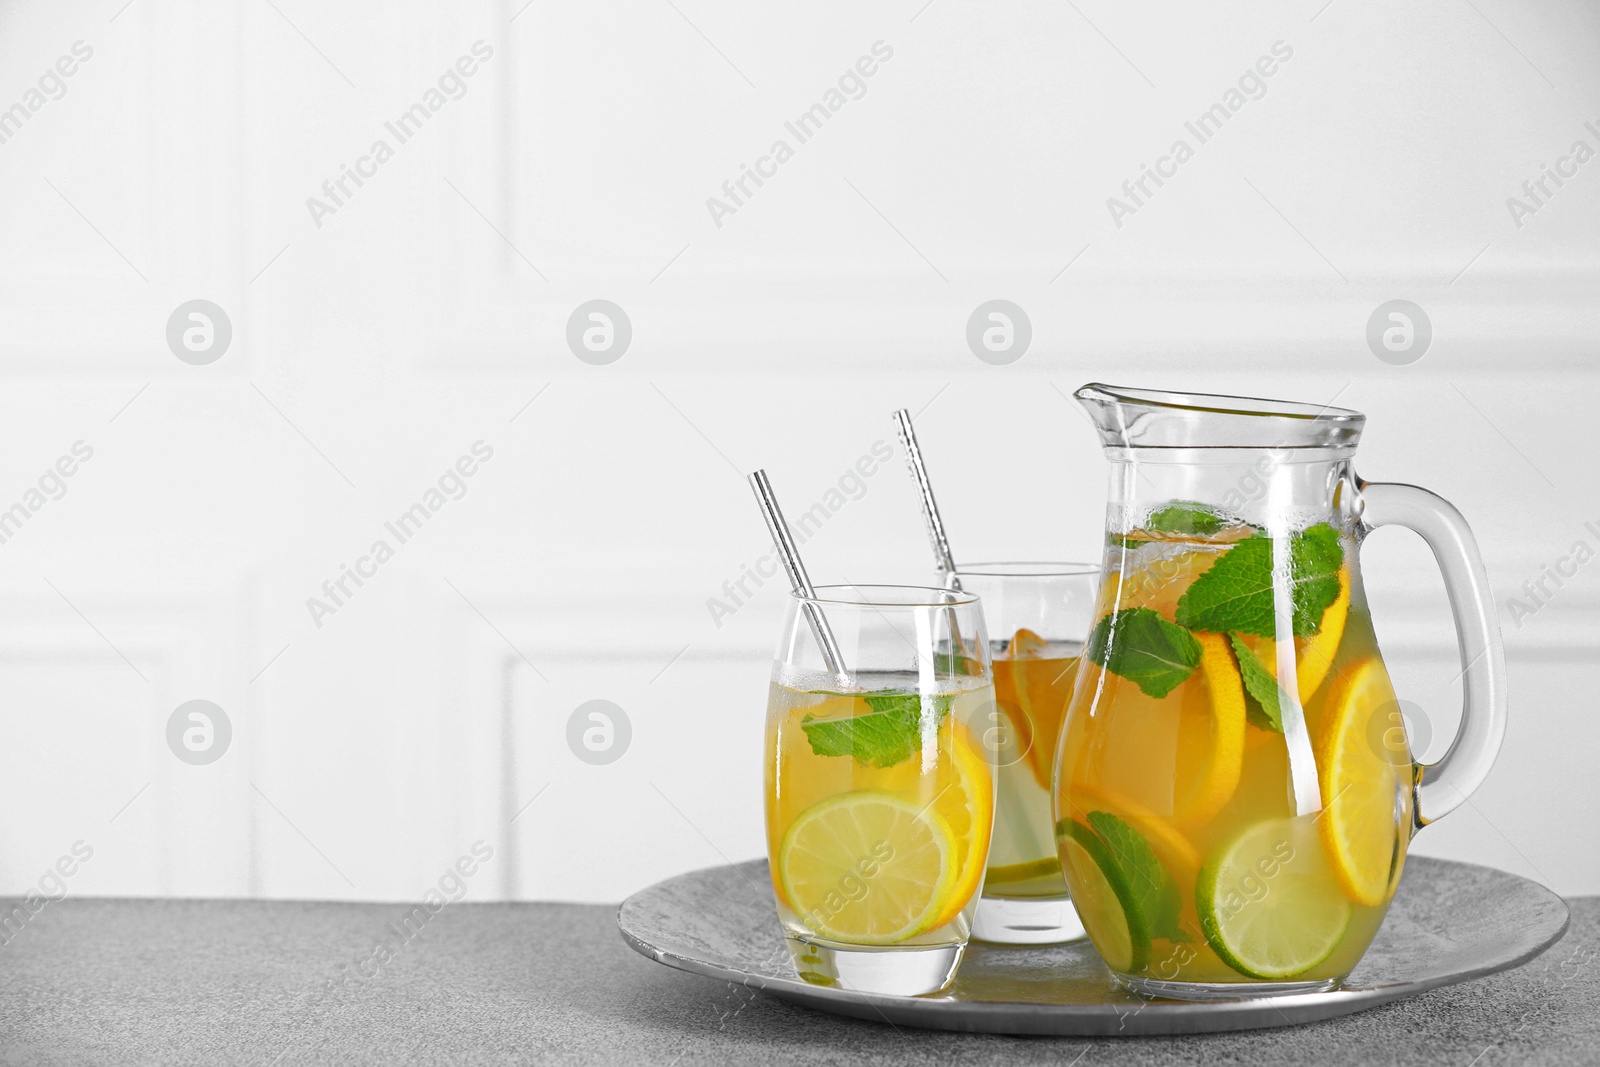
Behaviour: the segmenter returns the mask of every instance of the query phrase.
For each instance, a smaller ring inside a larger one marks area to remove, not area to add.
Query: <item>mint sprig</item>
[[[1181,922],[1181,894],[1175,879],[1161,862],[1143,835],[1114,814],[1103,811],[1090,811],[1086,816],[1087,826],[1069,817],[1061,819],[1056,826],[1056,836],[1072,838],[1082,845],[1102,871],[1124,910],[1133,946],[1134,970],[1140,969],[1147,957],[1150,938],[1163,938],[1175,942],[1189,941]]]
[[[1170,533],[1208,536],[1219,532],[1226,524],[1225,518],[1215,510],[1207,505],[1192,501],[1173,501],[1157,509],[1150,514],[1143,525],[1146,530]]]
[[[1239,664],[1242,681],[1247,695],[1246,704],[1247,721],[1258,728],[1283,734],[1281,687],[1255,654],[1237,634],[1230,634],[1229,638]]]
[[[1147,695],[1157,699],[1163,698],[1190,676],[1199,665],[1202,653],[1201,645],[1188,630],[1165,620],[1151,608],[1132,608],[1117,611],[1102,618],[1091,633],[1085,654],[1089,661],[1133,682]]]
[[[800,724],[815,755],[833,757],[848,756],[865,765],[890,768],[921,750],[925,715],[931,715],[937,724],[949,712],[950,695],[895,691],[867,694],[863,699],[871,711],[846,717],[822,719],[807,714]]]
[[[1234,632],[1276,637],[1274,565],[1274,538],[1257,535],[1236,543],[1194,580],[1178,602],[1174,618],[1180,626],[1214,632]],[[1340,593],[1339,570],[1344,558],[1337,530],[1323,522],[1291,536],[1289,550],[1290,573],[1287,578],[1293,633],[1298,638],[1318,633],[1324,613]]]
[[[1179,942],[1187,940],[1180,923],[1180,893],[1175,880],[1158,858],[1142,834],[1110,812],[1092,811],[1087,814],[1088,824],[1105,842],[1124,875],[1133,897],[1133,903],[1148,920],[1152,936]]]
[[[951,675],[976,676],[983,673],[982,662],[966,654],[964,650],[959,652],[948,652],[940,651],[933,654],[934,668],[937,675]]]

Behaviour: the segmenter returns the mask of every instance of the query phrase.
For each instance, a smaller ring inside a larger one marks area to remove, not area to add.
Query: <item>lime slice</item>
[[[899,943],[933,927],[951,902],[956,885],[958,848],[947,822],[937,813],[888,793],[860,790],[828,798],[803,811],[792,823],[781,845],[777,867],[787,901],[805,922],[825,938],[851,944],[884,945]]]
[[[1202,868],[1196,882],[1196,902],[1202,931],[1209,945],[1226,964],[1247,977],[1271,980],[1286,979],[1301,975],[1327,960],[1337,948],[1349,925],[1352,909],[1326,860],[1313,815],[1270,820],[1253,825],[1214,854]]]
[[[1057,832],[1064,867],[1075,876],[1071,881],[1072,899],[1092,943],[1109,968],[1115,972],[1132,973],[1142,969],[1147,961],[1150,943],[1149,923],[1137,906],[1135,897],[1104,842],[1087,827],[1071,819],[1063,819],[1058,823]]]
[[[998,885],[1026,881],[1055,874],[1059,875],[1061,870],[1060,859],[1052,857],[1001,866],[988,867],[985,876],[985,889]]]

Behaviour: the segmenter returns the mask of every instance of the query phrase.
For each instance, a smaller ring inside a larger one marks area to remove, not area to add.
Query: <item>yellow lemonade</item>
[[[1100,598],[1060,745],[1056,837],[1072,894],[1087,932],[1110,968],[1146,992],[1169,983],[1335,983],[1350,972],[1375,935],[1398,884],[1411,829],[1413,765],[1353,561],[1355,545],[1348,532],[1323,523],[1276,538],[1246,523],[1214,523],[1202,536],[1189,521],[1180,532],[1144,529],[1111,539]]]
[[[952,679],[919,693],[916,676],[861,674],[862,692],[836,692],[771,684],[766,747],[766,822],[770,868],[779,914],[802,978],[832,982],[821,955],[804,946],[926,947],[965,944],[982,883],[994,814],[994,778],[990,760],[972,726],[994,695],[988,679]]]
[[[984,887],[987,896],[1012,898],[1055,897],[1067,893],[1055,842],[1051,812],[1051,777],[1060,729],[1077,674],[1082,643],[1047,641],[1028,629],[1020,629],[993,657],[995,700],[1006,725],[998,749],[998,794],[994,835]]]

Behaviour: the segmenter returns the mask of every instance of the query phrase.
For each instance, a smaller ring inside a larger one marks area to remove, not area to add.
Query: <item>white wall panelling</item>
[[[1427,2],[1399,12],[1239,3],[1226,19],[1175,4],[1155,20],[1086,5],[1125,61],[1069,7],[866,4],[434,4],[5,4],[0,26],[0,108],[81,38],[95,55],[0,153],[0,511],[81,438],[96,454],[0,551],[1,890],[18,894],[79,837],[95,844],[73,892],[416,899],[479,838],[496,848],[471,897],[614,899],[674,871],[760,854],[761,715],[781,593],[770,583],[718,626],[705,603],[768,548],[742,473],[766,466],[791,514],[806,510],[891,431],[890,411],[912,407],[958,552],[972,556],[1082,557],[1099,541],[1105,468],[1069,392],[1092,379],[1335,401],[1369,413],[1362,476],[1424,484],[1457,503],[1477,529],[1502,607],[1512,681],[1512,721],[1501,763],[1474,803],[1419,837],[1419,850],[1509,867],[1574,893],[1600,891],[1600,856],[1574,846],[1571,819],[1600,809],[1592,694],[1600,690],[1600,564],[1586,563],[1531,617],[1513,621],[1508,602],[1582,540],[1600,550],[1600,484],[1590,429],[1600,397],[1600,173],[1585,169],[1518,229],[1504,202],[1600,118],[1599,17],[1575,1],[1533,11]],[[1428,709],[1439,752],[1459,699],[1444,592],[1422,544],[1386,530],[1365,549],[1366,584],[1401,695]],[[804,545],[815,580],[927,581],[927,544],[898,454]],[[1267,89],[1119,229],[1104,203],[1279,38],[1296,50]],[[867,87],[719,229],[705,205],[878,39],[896,50]],[[319,228],[306,207],[481,38],[495,54]],[[481,440],[494,455],[321,626],[306,607]],[[994,296],[1018,301],[1034,321],[1034,348],[1010,368],[981,365],[964,346],[966,316]],[[213,698],[234,720],[234,748],[209,768],[173,760],[159,730],[178,702]],[[162,334],[173,307],[196,296],[222,303],[234,321],[234,348],[207,368],[173,359]],[[634,322],[633,347],[609,367],[583,365],[565,347],[567,315],[593,297],[617,301]],[[1398,296],[1428,309],[1435,340],[1413,367],[1381,364],[1363,340],[1371,309]],[[566,749],[566,717],[588,699],[614,700],[632,719],[633,748],[609,767],[583,764]]]

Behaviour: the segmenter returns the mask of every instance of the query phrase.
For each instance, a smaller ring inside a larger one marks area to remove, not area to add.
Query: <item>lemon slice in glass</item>
[[[1396,797],[1402,787],[1393,758],[1373,741],[1374,717],[1398,706],[1386,669],[1376,656],[1358,660],[1338,678],[1330,695],[1316,750],[1324,812],[1319,821],[1323,842],[1340,885],[1355,903],[1371,906],[1383,903],[1396,884],[1405,849],[1396,813],[1405,811],[1404,797]]]
[[[1201,859],[1195,847],[1185,834],[1173,828],[1170,820],[1155,814],[1139,803],[1109,790],[1073,783],[1063,802],[1063,811],[1070,812],[1073,818],[1081,820],[1091,811],[1100,810],[1113,814],[1141,834],[1180,884],[1188,884],[1200,867]]]
[[[927,928],[933,929],[953,920],[979,890],[984,879],[994,818],[995,782],[989,761],[982,747],[965,724],[956,723],[953,728],[952,761],[955,779],[938,797],[936,810],[941,811],[954,840],[951,862],[957,873],[944,907]]]
[[[786,899],[804,922],[823,937],[848,944],[879,945],[897,944],[933,927],[946,908],[956,887],[958,845],[946,821],[929,806],[920,806],[884,792],[860,791],[837,795],[817,803],[795,818],[780,847],[778,868]]]
[[[1338,595],[1322,616],[1317,633],[1307,637],[1295,638],[1297,685],[1301,705],[1309,701],[1327,678],[1340,645],[1348,616],[1351,592],[1349,568],[1344,566],[1338,573],[1340,586]],[[1271,638],[1239,633],[1238,637],[1254,654],[1270,676],[1276,679],[1278,670],[1276,642]]]
[[[1243,684],[1223,634],[1197,632],[1193,635],[1202,648],[1200,668],[1210,695],[1210,714],[1206,722],[1209,733],[1209,753],[1198,774],[1188,783],[1180,781],[1181,797],[1174,805],[1174,821],[1183,827],[1194,828],[1210,822],[1229,802],[1238,788],[1242,776],[1246,718]]]

